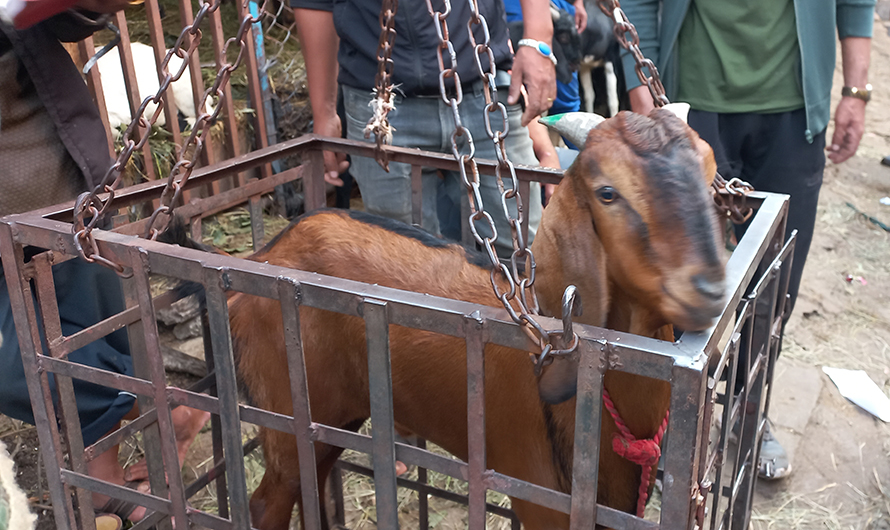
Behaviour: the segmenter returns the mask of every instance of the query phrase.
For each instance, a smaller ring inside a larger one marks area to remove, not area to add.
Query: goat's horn
[[[539,119],[539,122],[556,131],[580,149],[585,145],[589,132],[607,119],[597,114],[582,112],[571,112],[562,114],[544,117]]]
[[[670,111],[682,120],[683,122],[688,124],[688,114],[691,106],[687,103],[679,102],[677,103],[670,103],[664,106],[663,108]]]

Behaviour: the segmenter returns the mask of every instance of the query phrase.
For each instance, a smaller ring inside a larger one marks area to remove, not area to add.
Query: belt
[[[421,87],[411,92],[408,96],[421,97],[441,97],[440,85],[436,84],[435,85],[426,87]],[[495,76],[496,87],[506,93],[511,81],[510,73],[502,69],[498,69]],[[461,83],[461,91],[465,94],[472,93],[478,90],[481,91],[487,82],[481,79],[476,79],[471,82]],[[456,87],[452,84],[452,86],[446,86],[445,94],[449,97],[456,97],[457,93]]]

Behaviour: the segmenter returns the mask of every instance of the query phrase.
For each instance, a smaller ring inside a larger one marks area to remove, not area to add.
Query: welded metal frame
[[[64,338],[58,326],[49,265],[75,256],[68,204],[0,219],[0,250],[10,294],[58,528],[94,528],[89,490],[145,505],[153,513],[134,527],[139,530],[157,523],[186,529],[188,522],[211,528],[250,528],[244,465],[241,426],[243,421],[295,434],[300,453],[304,519],[309,529],[321,527],[313,442],[327,443],[373,456],[379,527],[397,528],[395,460],[468,481],[469,528],[484,528],[487,489],[571,514],[571,529],[591,528],[592,522],[615,529],[682,528],[746,528],[774,361],[779,345],[791,246],[783,244],[788,197],[754,192],[748,201],[759,209],[727,265],[727,301],[721,317],[708,332],[687,333],[675,344],[584,325],[575,325],[580,341],[572,495],[547,489],[487,469],[484,456],[484,347],[488,342],[530,352],[535,346],[502,309],[418,294],[167,245],[130,236],[141,231],[138,222],[94,233],[102,254],[121,263],[134,274],[124,282],[127,310],[76,335]],[[665,441],[661,524],[595,504],[604,367],[672,382],[671,413]],[[456,461],[395,440],[389,360],[388,326],[392,324],[465,339],[467,345],[469,462]],[[367,327],[372,437],[312,422],[297,310],[303,305],[363,318]],[[293,417],[239,403],[226,300],[232,290],[281,301],[294,413]],[[284,181],[303,178],[307,210],[324,206],[323,149],[373,158],[373,146],[360,142],[308,136],[256,151],[195,172],[187,184],[194,188],[300,151],[305,165],[178,208],[194,227],[201,218],[240,203],[251,202]],[[155,310],[175,299],[170,293],[152,299],[147,275],[156,274],[204,284],[207,302],[206,341],[212,373],[191,390],[167,386],[160,358]],[[90,447],[83,448],[70,378],[74,377],[138,394],[142,416]],[[214,422],[214,468],[188,486],[180,479],[170,410],[181,404],[211,412]],[[88,460],[137,431],[144,433],[153,492],[145,494],[92,479],[85,471]],[[137,375],[129,377],[71,363],[64,357],[78,345],[124,327],[128,328]],[[389,147],[391,161],[444,169],[458,169],[450,156]],[[220,490],[219,515],[188,507],[187,498],[215,479]],[[157,198],[164,183],[150,182],[117,192],[115,204],[121,207]],[[735,376],[740,348],[755,353],[743,367],[746,383],[739,397],[718,390],[722,375]],[[559,172],[517,167],[521,190],[527,197],[530,181],[559,182]],[[723,429],[711,448],[710,426],[715,404],[723,406]],[[736,419],[742,427],[738,452],[729,450],[727,433]],[[61,399],[54,403],[48,385],[48,373],[55,373]],[[48,250],[25,263],[27,246]],[[560,320],[540,318],[544,328],[561,328]],[[482,174],[494,174],[494,162],[479,162]],[[256,246],[262,245],[262,231],[253,230]],[[419,193],[413,205],[418,216],[421,208]],[[416,485],[426,493],[436,494],[433,487]],[[45,335],[48,352],[41,348],[41,330]]]

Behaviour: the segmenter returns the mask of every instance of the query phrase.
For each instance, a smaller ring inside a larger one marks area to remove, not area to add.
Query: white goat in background
[[[582,59],[579,66],[579,79],[584,99],[584,112],[594,113],[594,104],[595,94],[593,86],[592,72],[595,68],[603,67],[605,71],[607,100],[609,112],[608,117],[616,115],[619,109],[618,83],[613,60],[617,59],[617,42],[613,30],[613,21],[600,10],[596,3],[588,0],[584,2],[588,15],[587,28],[581,33],[581,45]]]
[[[120,60],[119,47],[114,47],[99,59],[96,67],[100,75],[110,127],[115,139],[119,138],[121,133],[119,126],[128,126],[132,118]],[[140,101],[157,93],[160,85],[157,73],[157,65],[152,47],[138,42],[133,42],[130,46],[135,69]],[[197,115],[188,65],[179,80],[171,84],[168,89],[177,110],[183,114],[190,127],[194,126]],[[168,65],[168,71],[173,75],[180,69],[184,60],[173,54]],[[158,105],[149,102],[143,115],[147,118],[151,117]],[[165,116],[162,111],[156,123],[161,126],[166,124]],[[210,113],[214,110],[208,100],[205,106],[205,112]]]

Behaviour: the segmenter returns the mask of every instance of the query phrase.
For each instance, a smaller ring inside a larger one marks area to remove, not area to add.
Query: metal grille
[[[47,468],[60,470],[47,475],[58,528],[91,528],[90,490],[147,506],[151,514],[136,529],[159,523],[184,528],[190,523],[210,528],[249,528],[244,465],[241,425],[251,423],[294,434],[301,449],[302,490],[307,528],[320,528],[312,441],[363,451],[373,456],[379,526],[397,527],[394,460],[470,481],[469,513],[485,513],[485,491],[496,491],[571,515],[572,528],[589,527],[591,521],[613,528],[746,528],[761,432],[769,397],[769,385],[780,333],[790,251],[783,243],[786,197],[753,192],[747,200],[759,210],[726,267],[730,297],[722,316],[710,332],[689,334],[675,344],[577,324],[580,360],[576,410],[589,412],[576,415],[572,496],[487,470],[482,460],[464,464],[394,440],[387,329],[392,324],[463,338],[468,346],[468,408],[469,454],[485,454],[482,352],[487,342],[524,350],[529,339],[503,310],[379,287],[179,248],[124,235],[143,232],[145,221],[122,225],[115,233],[94,231],[99,250],[133,269],[133,277],[124,281],[128,310],[73,336],[62,337],[53,295],[50,265],[77,255],[70,226],[71,204],[0,220],[0,252],[10,292],[38,430]],[[604,366],[671,382],[671,414],[664,449],[663,493],[660,524],[596,505],[596,474]],[[374,437],[366,436],[311,422],[299,337],[298,307],[315,307],[366,319]],[[238,291],[278,300],[291,333],[286,338],[294,416],[285,416],[238,403],[225,293]],[[210,375],[191,390],[167,386],[161,364],[154,310],[171,302],[174,295],[150,296],[149,273],[203,283],[207,292]],[[187,184],[192,189],[299,152],[306,165],[184,206],[176,211],[190,220],[255,198],[283,182],[302,178],[308,189],[322,189],[321,150],[341,151],[357,156],[374,157],[374,146],[345,140],[303,138],[265,148],[239,159],[195,171]],[[70,381],[73,376],[140,395],[142,417],[90,447],[83,448]],[[169,409],[182,404],[213,413],[215,461],[212,471],[189,485],[181,482]],[[85,473],[87,460],[138,431],[144,435],[153,493],[143,494],[93,479]],[[137,376],[125,377],[66,361],[68,351],[124,325],[128,328]],[[390,147],[391,161],[457,171],[458,163],[446,156]],[[164,183],[153,182],[119,191],[115,203],[120,208],[157,198]],[[188,497],[215,480],[220,498],[219,515],[188,507]],[[726,441],[731,421],[723,421],[723,432],[713,439],[710,432],[715,410],[742,423],[740,450],[734,456]],[[746,383],[738,398],[720,389],[721,375],[742,372]],[[516,168],[519,181],[557,182],[558,172]],[[49,395],[48,374],[54,372],[61,396],[58,408]],[[25,264],[26,245],[50,250]],[[323,194],[307,194],[307,209],[323,206]],[[493,175],[496,162],[478,161],[480,173]],[[39,348],[41,324],[49,351]],[[559,327],[559,321],[542,317],[543,326]],[[738,364],[740,350],[748,353],[746,364]],[[479,528],[479,518],[471,518],[471,529]],[[602,364],[604,354],[619,362]],[[723,336],[731,337],[726,347],[719,346]]]

